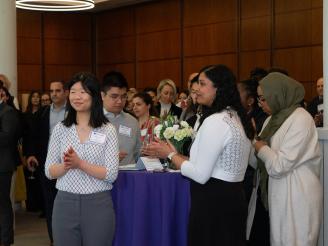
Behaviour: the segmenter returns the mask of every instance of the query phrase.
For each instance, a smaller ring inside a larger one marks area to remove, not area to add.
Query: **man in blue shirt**
[[[52,232],[52,213],[54,200],[58,190],[55,188],[56,180],[50,180],[45,177],[44,166],[48,150],[48,143],[53,129],[57,123],[63,121],[65,117],[67,93],[64,82],[60,81],[50,82],[50,93],[52,104],[49,106],[42,107],[36,114],[35,120],[32,131],[31,137],[26,145],[27,164],[30,169],[38,167],[37,173],[40,175],[41,186],[43,192],[48,232],[51,243],[53,243]]]

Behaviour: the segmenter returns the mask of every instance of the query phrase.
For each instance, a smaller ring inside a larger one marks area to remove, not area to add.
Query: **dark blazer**
[[[44,106],[46,107],[42,107],[35,113],[34,122],[32,125],[31,133],[28,138],[26,142],[26,146],[25,151],[26,156],[32,156],[32,155],[36,156],[37,160],[38,160],[39,164],[43,166],[46,160],[47,153],[48,149],[49,136],[50,124],[50,106]]]
[[[317,113],[318,115],[318,106],[319,104],[323,104],[323,99],[318,96],[316,96],[308,105],[307,110],[311,115],[314,118]]]
[[[0,172],[11,172],[15,170],[18,162],[17,155],[17,143],[18,137],[19,127],[21,127],[19,123],[19,116],[17,111],[5,103],[1,103],[0,106],[0,159],[1,157],[0,166]]]
[[[176,106],[176,105],[172,103],[171,106],[170,111],[169,109],[169,114],[173,114],[171,115],[175,116],[173,115],[177,116],[178,120],[179,119],[182,112],[182,109],[181,108]],[[161,106],[160,102],[156,105],[156,109],[160,115],[161,110]]]

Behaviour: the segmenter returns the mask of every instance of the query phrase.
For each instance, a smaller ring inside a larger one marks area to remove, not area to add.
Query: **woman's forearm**
[[[89,175],[98,179],[100,179],[102,180],[106,178],[106,168],[104,166],[94,165],[91,164],[84,160],[81,160],[80,167],[80,169]]]
[[[49,168],[49,173],[51,177],[51,178],[56,179],[64,175],[68,170],[65,169],[64,164],[60,163],[51,165]]]
[[[186,160],[189,160],[189,158],[178,153],[174,155],[173,154],[172,161],[173,163],[177,169],[181,169],[181,167],[182,163]]]

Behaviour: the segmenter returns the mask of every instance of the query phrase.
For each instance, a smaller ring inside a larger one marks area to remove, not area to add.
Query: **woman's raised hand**
[[[170,142],[164,141],[161,140],[155,137],[154,141],[153,141],[142,149],[142,154],[154,158],[159,158],[164,159],[172,152],[176,152],[176,151],[174,147]]]

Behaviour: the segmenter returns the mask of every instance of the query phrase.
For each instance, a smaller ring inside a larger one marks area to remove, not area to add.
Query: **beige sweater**
[[[289,117],[278,130],[271,139],[271,147],[265,146],[259,150],[258,157],[264,161],[269,175],[269,184],[268,197],[269,205],[271,246],[316,246],[320,229],[322,214],[323,196],[323,192],[320,180],[320,161],[321,155],[318,142],[317,132],[312,117],[302,108],[297,108]],[[270,119],[267,119],[262,129],[263,129]]]

